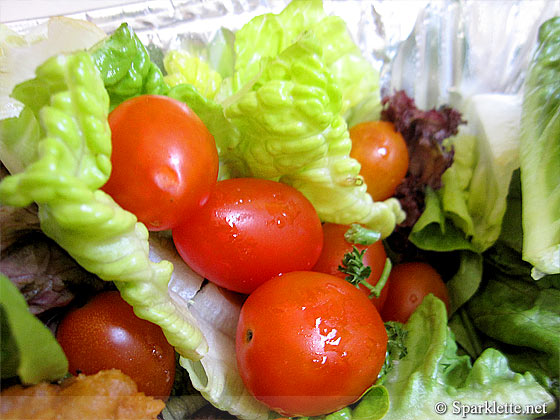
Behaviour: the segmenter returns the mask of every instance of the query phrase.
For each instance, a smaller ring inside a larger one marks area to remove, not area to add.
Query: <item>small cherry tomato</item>
[[[441,277],[437,271],[427,263],[419,262],[409,262],[398,264],[393,267],[390,276],[390,287],[386,302],[382,311],[382,317],[384,321],[397,321],[405,324],[410,316],[421,303],[426,295],[431,293],[440,299],[444,302],[449,313],[449,298],[447,288]]]
[[[214,139],[197,115],[185,104],[168,97],[153,95],[144,95],[129,99],[118,106],[111,112],[108,119],[112,134],[112,171],[109,179],[102,189],[110,195],[121,206],[134,214],[151,230],[166,230],[172,228],[202,206],[206,202],[217,179],[218,169],[218,155]]]
[[[167,341],[160,327],[136,316],[131,306],[123,300],[118,291],[108,291],[97,295],[85,305],[69,312],[57,327],[56,337],[69,360],[69,372],[74,375],[81,373],[89,375],[111,368],[118,369],[132,378],[136,383],[140,392],[163,399],[169,396],[174,381],[175,371],[175,353],[173,348]]]
[[[236,351],[239,372],[249,392],[266,405],[283,416],[312,416],[326,414],[340,409],[356,401],[376,380],[384,361],[387,343],[387,334],[378,312],[365,295],[355,287],[338,277],[318,272],[298,271],[276,277],[263,284],[249,296],[242,308],[236,335]]]
[[[283,183],[253,178],[237,178],[218,182],[207,204],[187,222],[173,230],[173,239],[180,255],[193,270],[218,285],[237,292],[248,294],[264,282],[278,274],[298,270],[308,270],[313,267],[322,249],[323,237],[320,220],[313,206],[299,191]]]
[[[350,228],[350,226],[331,223],[323,223],[323,234],[324,238],[322,251],[317,262],[312,270],[337,276],[344,279],[347,276],[337,268],[341,265],[345,254],[352,252],[353,245],[346,240],[344,235]],[[366,250],[362,259],[363,265],[371,267],[371,273],[367,281],[374,287],[379,280],[383,271],[387,257],[382,241],[378,241],[368,246],[353,244],[360,251]],[[387,282],[381,291],[379,297],[372,297],[371,300],[380,312],[386,300],[389,286]],[[360,289],[369,297],[370,291],[364,286],[360,284]]]
[[[361,164],[361,173],[367,186],[367,191],[375,201],[381,201],[393,196],[397,187],[403,180],[408,170],[409,158],[406,143],[401,134],[396,131],[392,123],[384,121],[373,121],[358,124],[352,127],[349,131],[352,142],[351,156]]]

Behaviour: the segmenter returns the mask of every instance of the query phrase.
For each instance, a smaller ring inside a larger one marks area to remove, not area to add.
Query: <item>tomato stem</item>
[[[390,274],[392,268],[392,264],[390,258],[386,258],[385,264],[381,275],[377,283],[374,287],[369,288],[372,293],[370,294],[370,298],[375,297],[379,297],[382,290],[386,284]]]
[[[366,245],[370,245],[376,242],[381,239],[381,234],[378,232],[364,227],[355,223],[345,232],[344,236],[346,241],[352,244]]]
[[[357,287],[362,285],[370,291],[369,297],[379,297],[381,292],[387,281],[392,268],[391,262],[389,258],[386,259],[383,271],[380,278],[375,286],[371,285],[367,280],[371,274],[371,267],[363,265],[363,256],[366,250],[366,249],[360,251],[354,244],[351,252],[345,254],[341,264],[337,269],[347,275],[345,280]]]

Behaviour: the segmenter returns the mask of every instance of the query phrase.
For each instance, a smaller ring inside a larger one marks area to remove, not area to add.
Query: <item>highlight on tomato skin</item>
[[[263,284],[248,297],[241,311],[236,336],[236,350],[238,369],[246,387],[253,396],[273,410],[285,417],[321,415],[336,411],[357,401],[376,380],[385,359],[387,343],[387,334],[379,313],[365,295],[354,286],[339,278],[328,274],[308,271],[298,271],[276,277]]]
[[[150,230],[155,231],[171,229],[200,208],[207,200],[217,180],[219,163],[216,145],[213,137],[198,116],[185,104],[169,97],[154,95],[142,95],[124,101],[111,112],[108,119],[112,134],[111,174],[106,184],[102,187],[120,206],[134,214]]]
[[[151,396],[165,400],[170,395],[175,375],[175,350],[167,341],[160,326],[139,318],[135,315],[131,306],[123,300],[118,291],[107,291],[97,295],[83,306],[73,309],[63,318],[56,331],[56,338],[67,357],[69,364],[69,372],[74,375],[80,373],[91,375],[103,370],[116,368],[129,376],[136,382],[139,391]]]
[[[389,279],[391,286],[383,309],[381,314],[384,321],[395,321],[403,323],[407,322],[409,317],[422,302],[425,296],[431,293],[440,299],[445,303],[448,313],[450,308],[448,291],[446,286],[439,273],[430,265],[424,262],[405,262],[394,266],[391,272]]]
[[[339,269],[345,254],[352,252],[353,245],[360,251],[365,251],[362,258],[363,264],[371,268],[371,273],[367,281],[373,286],[377,284],[383,272],[387,257],[383,244],[381,240],[367,246],[349,243],[345,238],[345,234],[350,228],[350,226],[326,222],[322,224],[324,238],[322,251],[320,256],[312,270],[333,275],[343,279],[347,276]],[[386,283],[378,297],[371,297],[371,300],[378,310],[381,311],[386,300],[390,284]],[[360,289],[369,297],[370,291],[364,286],[360,285]]]
[[[361,174],[367,186],[367,191],[375,201],[381,201],[393,196],[398,186],[403,180],[407,173],[409,162],[409,156],[406,143],[402,135],[396,130],[391,122],[383,121],[371,121],[358,124],[350,128],[349,132],[352,143],[350,156],[358,161],[361,165]]]
[[[172,230],[174,244],[182,258],[194,271],[221,287],[244,294],[249,294],[264,282],[279,274],[297,270],[310,270],[318,259],[323,245],[321,222],[314,207],[304,195],[293,187],[275,181],[253,178],[235,178],[218,182],[205,206],[185,223]]]

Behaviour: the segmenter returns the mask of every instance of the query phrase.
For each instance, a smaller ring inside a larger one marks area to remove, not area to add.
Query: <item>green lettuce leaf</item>
[[[219,179],[223,179],[230,178],[229,168],[238,167],[243,166],[242,162],[236,154],[230,152],[235,148],[239,141],[239,133],[236,127],[225,117],[222,105],[204,96],[192,84],[179,84],[172,87],[166,95],[185,103],[198,115],[215,139],[216,145],[220,158],[220,164]]]
[[[208,63],[199,58],[184,51],[177,50],[173,50],[166,53],[163,61],[165,69],[167,73],[164,77],[165,82],[172,87],[181,84],[188,84],[192,85],[205,97],[209,99],[213,99],[220,87],[222,80],[221,75],[210,67]]]
[[[494,270],[491,275],[488,268],[485,277],[489,280],[468,303],[468,312],[475,326],[487,335],[499,341],[524,348],[530,348],[548,355],[548,371],[554,373],[557,378],[560,371],[560,304],[560,290],[553,288],[540,288],[532,282],[507,275],[501,275]]]
[[[314,33],[308,32],[274,58],[263,61],[261,71],[253,81],[224,103],[226,117],[239,129],[239,143],[232,147],[232,153],[238,157],[231,161],[243,164],[230,170],[237,176],[249,176],[278,180],[293,186],[300,191],[311,201],[322,220],[345,224],[357,222],[381,233],[384,237],[391,233],[396,223],[403,221],[404,215],[397,200],[391,199],[384,202],[374,202],[366,191],[367,187],[359,175],[360,164],[349,156],[351,145],[346,123],[341,114],[342,96],[333,77],[323,62],[321,45]]]
[[[549,360],[550,356],[545,353],[540,352],[529,349],[524,349],[520,352],[518,351],[508,352],[507,349],[503,352],[507,357],[511,369],[517,372],[530,372],[542,386],[552,394],[556,396],[557,400],[560,398],[560,384],[558,376],[558,372],[551,371]]]
[[[38,151],[36,147],[41,135],[41,129],[34,112],[28,107],[24,107],[19,114],[19,117],[13,117],[0,120],[0,151],[2,162],[11,174],[22,172],[26,166],[36,160]]]
[[[538,48],[528,71],[524,87],[523,108],[521,127],[520,161],[521,171],[523,221],[523,259],[534,265],[533,278],[539,278],[546,274],[560,274],[560,106],[560,85],[558,81],[560,74],[560,17],[555,17],[542,24],[539,31]]]
[[[344,20],[336,16],[327,16],[323,9],[322,0],[294,0],[279,14],[268,13],[255,17],[236,33],[235,46],[236,55],[233,88],[233,94],[257,76],[266,58],[274,58],[291,45],[305,32],[314,32],[323,51],[323,62],[334,77],[335,82],[341,91],[342,97],[341,113],[347,117],[353,116],[353,124],[367,120],[378,119],[381,108],[379,92],[379,75],[365,59],[357,45],[353,41],[349,34]]]
[[[379,420],[383,418],[389,410],[389,397],[387,389],[382,385],[374,385],[367,391],[355,405],[347,407],[333,413],[327,415],[314,417],[310,419],[316,420],[361,420],[365,419],[370,420]],[[309,419],[308,417],[301,417],[300,420],[304,420]]]
[[[155,264],[149,260],[148,232],[145,226],[137,221],[136,217],[118,206],[111,197],[98,189],[107,181],[111,168],[111,138],[107,118],[109,110],[109,97],[92,58],[86,51],[69,55],[54,56],[36,69],[36,78],[15,87],[13,95],[35,113],[36,121],[40,122],[40,135],[33,138],[37,159],[28,163],[28,152],[22,156],[21,165],[25,167],[24,171],[5,178],[0,185],[0,198],[5,205],[25,206],[34,201],[39,204],[39,216],[42,230],[59,244],[85,269],[98,275],[101,279],[115,282],[125,300],[133,306],[137,315],[161,326],[168,340],[185,357],[199,358],[206,352],[207,344],[188,311],[176,305],[170,297],[167,287],[173,268],[167,260]]]
[[[91,54],[100,73],[105,86],[110,96],[111,109],[126,99],[143,94],[166,94],[168,87],[164,80],[162,72],[151,60],[147,50],[134,32],[127,24],[123,23],[111,36],[92,48]]]
[[[428,187],[425,192],[425,208],[423,213],[415,224],[409,237],[410,241],[418,247],[425,250],[444,252],[460,250],[475,251],[475,247],[468,239],[462,231],[448,218],[443,210],[443,206],[439,194],[435,191]]]
[[[68,373],[68,362],[62,349],[51,332],[44,326],[42,322],[30,313],[24,297],[6,276],[0,274],[0,329],[1,333],[0,348],[0,367],[2,378],[8,378],[18,375],[23,384],[36,384],[42,381],[52,381],[60,379]]]
[[[449,316],[453,315],[455,311],[471,299],[478,289],[482,278],[483,270],[483,258],[481,254],[465,251],[460,254],[460,261],[458,270],[446,284],[449,294],[450,312]]]
[[[410,318],[405,327],[408,332],[406,343],[408,353],[389,373],[384,384],[389,392],[391,406],[384,420],[408,420],[434,418],[453,419],[462,413],[456,410],[463,406],[477,405],[484,401],[507,404],[513,401],[521,405],[528,404],[545,404],[549,413],[554,408],[554,400],[530,373],[521,374],[513,372],[508,366],[507,358],[495,349],[486,349],[472,365],[469,356],[457,355],[457,346],[453,335],[447,326],[447,318],[445,304],[432,295],[428,295]],[[534,418],[537,416],[498,416],[489,414],[476,416],[482,419],[511,418],[522,419]],[[444,413],[435,410],[442,408],[443,403],[448,410]]]

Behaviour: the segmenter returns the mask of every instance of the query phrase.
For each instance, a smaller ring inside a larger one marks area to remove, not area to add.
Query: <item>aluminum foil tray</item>
[[[455,93],[487,93],[491,92],[516,93],[521,87],[526,67],[534,49],[538,27],[547,18],[560,14],[560,2],[540,0],[494,1],[490,2],[449,0],[436,1],[414,0],[345,0],[325,0],[324,6],[327,13],[339,15],[348,23],[349,31],[366,56],[382,74],[381,83],[382,93],[404,88],[413,97],[421,108],[456,102]],[[119,6],[74,13],[67,16],[93,22],[109,34],[125,21],[133,28],[152,53],[182,47],[192,52],[202,51],[204,46],[223,28],[234,32],[254,16],[268,12],[278,13],[286,6],[288,0],[150,0]],[[8,22],[10,27],[18,32],[26,32],[49,18],[45,18]]]

